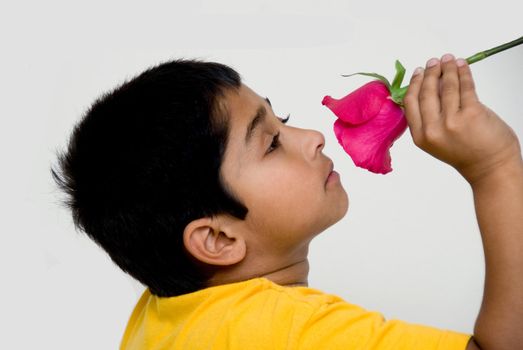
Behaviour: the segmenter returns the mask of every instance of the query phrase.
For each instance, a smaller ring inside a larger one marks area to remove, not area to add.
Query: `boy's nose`
[[[316,130],[305,130],[308,134],[306,138],[305,147],[305,151],[310,158],[313,159],[317,157],[322,151],[325,145],[325,139],[324,135],[320,132]]]

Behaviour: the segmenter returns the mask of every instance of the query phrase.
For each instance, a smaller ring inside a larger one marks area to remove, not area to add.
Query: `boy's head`
[[[72,212],[75,225],[84,231],[104,249],[118,266],[148,287],[157,296],[171,296],[192,292],[214,283],[259,276],[306,257],[308,244],[314,236],[343,217],[348,207],[347,196],[336,176],[326,183],[332,163],[322,152],[324,139],[320,132],[289,127],[273,113],[269,100],[261,97],[241,82],[238,72],[222,64],[192,60],[174,60],[151,68],[96,100],[73,130],[66,153],[59,154],[59,169],[51,169],[55,181],[69,196],[66,203]]]

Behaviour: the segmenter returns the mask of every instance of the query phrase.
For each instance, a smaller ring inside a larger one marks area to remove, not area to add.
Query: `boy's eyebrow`
[[[245,143],[249,145],[249,143],[256,128],[256,127],[264,122],[267,112],[265,106],[261,105],[260,105],[257,110],[254,116],[249,124],[247,128],[245,139]],[[270,106],[271,106],[270,100],[266,97],[265,98],[265,99]]]

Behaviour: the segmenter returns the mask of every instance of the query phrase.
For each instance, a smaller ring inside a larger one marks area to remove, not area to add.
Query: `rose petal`
[[[384,83],[378,80],[374,80],[366,84],[342,98],[338,100],[333,98],[330,96],[325,96],[322,101],[322,104],[327,106],[338,118],[349,124],[356,125],[366,122],[373,117],[380,111],[385,100],[387,100],[390,95],[388,88]]]
[[[392,171],[391,163],[390,150],[395,140],[401,136],[407,127],[407,122],[402,109],[392,101],[388,99],[383,102],[382,108],[375,117],[362,124],[355,126],[338,119],[334,125],[334,131],[339,143],[352,159],[355,165],[366,169],[372,172],[377,173],[385,174]]]

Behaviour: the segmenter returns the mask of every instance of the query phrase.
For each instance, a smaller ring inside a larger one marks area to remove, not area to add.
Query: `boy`
[[[184,60],[172,61],[150,69],[96,101],[73,132],[67,153],[59,156],[61,173],[51,170],[59,186],[67,192],[75,224],[97,242],[121,268],[148,287],[134,308],[121,343],[123,349],[523,349],[523,163],[518,139],[511,129],[493,112],[478,101],[469,67],[465,62],[447,54],[440,59],[430,59],[425,70],[417,68],[404,101],[406,116],[415,145],[456,168],[472,187],[487,263],[484,300],[472,336],[394,320],[385,321],[379,313],[366,311],[339,298],[307,287],[308,247],[312,238],[342,218],[348,209],[348,198],[330,159],[321,153],[326,139],[318,132],[287,126],[286,120],[275,116],[269,102],[243,84],[237,72],[221,64]]]

